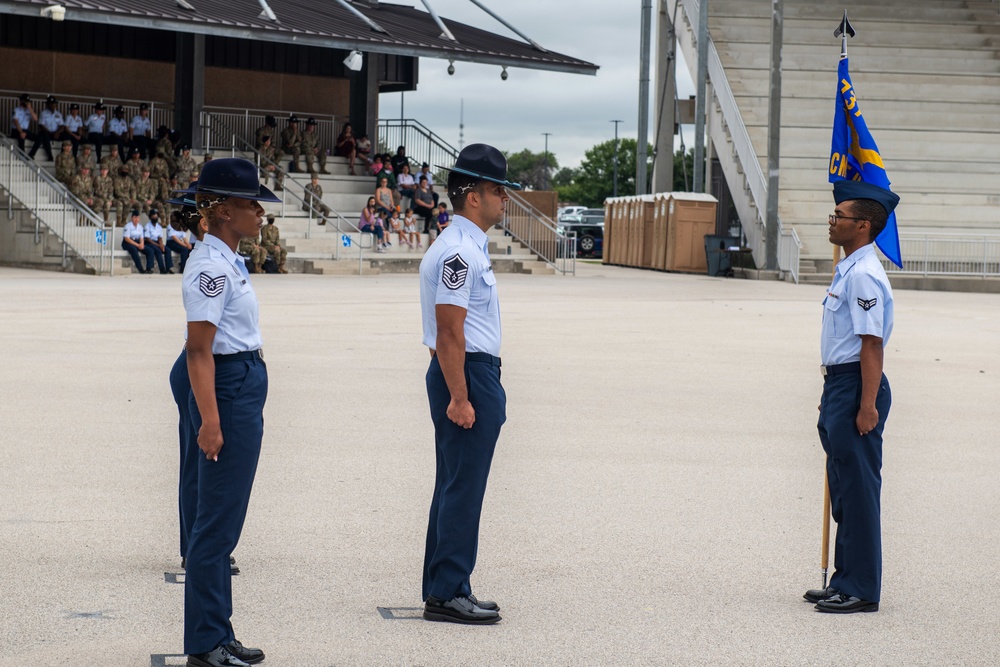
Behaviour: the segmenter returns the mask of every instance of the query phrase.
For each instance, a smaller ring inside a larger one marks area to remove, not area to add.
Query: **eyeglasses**
[[[835,225],[838,219],[859,220],[867,220],[867,218],[855,217],[844,216],[835,214],[828,215],[828,221],[830,225]]]

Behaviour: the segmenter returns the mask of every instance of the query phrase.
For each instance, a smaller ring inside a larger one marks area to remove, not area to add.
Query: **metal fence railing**
[[[287,120],[293,113],[258,109],[244,109],[209,106],[203,110],[222,123],[228,130],[223,133],[214,132],[211,125],[202,124],[203,132],[203,145],[206,150],[228,151],[232,148],[231,137],[234,133],[245,142],[255,148],[256,134],[257,129],[265,125],[266,115],[274,115],[277,123],[271,145],[280,146],[280,132],[288,126]],[[334,142],[349,118],[341,116],[303,112],[293,112],[299,120],[299,130],[304,132],[308,118],[314,118],[317,124],[316,131],[319,136],[319,146],[333,154]]]
[[[526,201],[514,191],[509,191],[510,199],[507,206],[503,227],[511,236],[525,245],[541,259],[561,273],[575,275],[576,249],[576,234],[561,234],[555,225],[547,220]]]
[[[34,239],[36,244],[42,243],[45,229],[54,234],[62,243],[62,265],[66,268],[74,257],[82,258],[97,274],[113,275],[115,231],[113,226],[105,222],[44,169],[17,147],[14,141],[6,137],[0,137],[0,182],[7,193],[7,219],[13,219],[15,200],[34,215]]]
[[[801,248],[801,243],[795,229],[786,230],[782,227],[779,227],[778,262],[779,268],[783,271],[788,271],[794,283],[798,284],[799,280],[799,272]]]
[[[887,274],[945,275],[975,277],[1000,277],[1000,235],[962,235],[900,233],[899,238],[903,265],[901,269],[882,256],[881,260]]]
[[[290,206],[308,212],[308,221],[306,231],[306,238],[311,239],[315,227],[323,216],[322,212],[312,203],[306,193],[304,184],[299,181],[281,165],[260,154],[252,144],[244,139],[228,125],[226,117],[220,117],[213,113],[205,112],[202,115],[202,125],[211,135],[219,137],[229,133],[228,147],[224,149],[235,157],[237,152],[246,155],[259,166],[273,165],[276,172],[283,174],[283,189],[280,194],[281,202],[280,216],[284,218],[286,207]],[[360,272],[365,247],[362,242],[364,236],[355,224],[338,211],[327,205],[331,212],[327,217],[327,226],[333,222],[338,235],[359,233],[357,246],[359,255],[359,270]],[[338,243],[331,259],[340,260],[342,243]],[[352,239],[351,246],[355,245]]]
[[[149,106],[149,116],[154,139],[158,126],[174,127],[174,110],[172,105],[150,101],[142,100],[102,98],[82,95],[64,95],[52,93],[58,100],[56,107],[64,117],[69,116],[69,107],[74,102],[80,104],[80,115],[85,121],[93,111],[94,104],[101,101],[105,106],[105,133],[115,106],[120,105],[124,107],[124,119],[128,124],[139,113],[139,103],[146,102]],[[20,104],[19,97],[24,91],[32,97],[32,108],[39,117],[45,108],[45,100],[50,93],[27,91],[0,90],[0,116],[3,120],[3,134],[9,134],[11,127],[11,121],[14,108]],[[37,131],[37,123],[33,123],[32,131]],[[55,146],[53,150],[58,153],[59,147]],[[31,148],[30,140],[26,148]]]

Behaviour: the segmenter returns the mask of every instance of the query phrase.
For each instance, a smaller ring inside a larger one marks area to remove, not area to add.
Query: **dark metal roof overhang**
[[[426,57],[577,74],[596,75],[597,65],[552,51],[542,51],[529,44],[447,19],[442,19],[458,42],[447,39],[428,13],[406,6],[382,3],[354,2],[351,6],[386,30],[380,33],[333,0],[268,0],[278,22],[264,18],[257,0],[187,0],[196,10],[183,9],[175,0],[60,0],[0,0],[0,13],[38,17],[43,8],[56,4],[66,7],[65,20],[70,21],[111,24],[184,33],[215,35],[242,39],[280,42],[335,49],[344,49],[412,57]]]

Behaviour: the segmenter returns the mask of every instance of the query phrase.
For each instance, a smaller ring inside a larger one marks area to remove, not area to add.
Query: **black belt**
[[[860,361],[826,366],[821,366],[821,373],[823,376],[827,376],[861,372],[861,365]]]
[[[466,361],[478,362],[483,363],[488,363],[497,367],[501,367],[501,358],[482,352],[466,352]]]
[[[213,358],[216,364],[243,361],[247,361],[257,359],[263,360],[262,350],[258,349],[257,350],[241,352],[232,354],[213,354]]]

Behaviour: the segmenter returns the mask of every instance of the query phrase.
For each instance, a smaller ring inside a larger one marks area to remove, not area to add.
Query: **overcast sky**
[[[454,76],[447,75],[448,60],[420,58],[418,91],[404,94],[404,116],[419,120],[458,148],[459,142],[460,100],[464,99],[464,143],[487,142],[505,151],[544,151],[544,132],[550,132],[549,149],[562,166],[578,166],[588,148],[614,137],[613,119],[621,119],[619,137],[637,137],[641,0],[483,0],[485,5],[545,48],[599,65],[597,76],[569,74],[508,67],[509,79],[502,82],[498,66],[456,62]],[[515,35],[467,0],[429,0],[438,15],[517,39]],[[380,95],[380,118],[399,118],[400,93]],[[694,91],[682,60],[678,67],[678,92],[684,99]],[[420,0],[391,0],[423,9]],[[655,51],[656,1],[653,5],[653,43]],[[655,81],[655,52],[649,76]],[[650,139],[654,130],[650,119]]]

